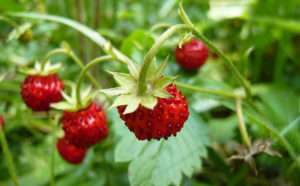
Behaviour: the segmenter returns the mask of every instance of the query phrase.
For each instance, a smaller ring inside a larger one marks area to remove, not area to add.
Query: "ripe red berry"
[[[209,54],[209,51],[205,44],[202,41],[195,38],[194,38],[188,42],[186,42],[180,49],[178,45],[175,51],[175,56],[176,60],[181,67],[187,70],[198,70],[205,62]]]
[[[68,162],[74,164],[80,164],[84,160],[86,153],[86,149],[82,148],[79,148],[70,143],[66,138],[62,138],[57,141],[57,148],[59,153],[62,157],[64,159]]]
[[[4,127],[4,120],[1,114],[0,116],[0,123],[2,127],[3,129]]]
[[[64,88],[62,81],[58,78],[57,74],[52,74],[47,76],[35,75],[31,75],[27,76],[25,80],[22,84],[21,87],[22,91],[21,91],[23,99],[27,106],[33,110],[34,111],[46,111],[50,110],[50,104],[58,102],[62,100],[61,90],[65,89]]]
[[[75,112],[70,112],[66,111],[62,119],[63,129],[65,131],[65,135],[66,139],[70,141],[70,143],[74,144],[75,146],[83,148],[87,148],[99,142],[103,138],[107,136],[108,132],[108,128],[106,120],[106,116],[104,112],[99,105],[93,102],[86,108]]]
[[[135,136],[140,140],[150,140],[153,138],[158,140],[163,137],[166,139],[172,135],[176,136],[176,133],[180,131],[188,117],[189,116],[188,105],[184,96],[182,96],[181,91],[177,91],[176,85],[171,84],[164,89],[174,97],[170,98],[158,98],[158,102],[153,110],[148,109],[140,105],[137,110],[132,113],[126,114],[124,115],[123,113],[127,106],[118,106],[118,110],[121,118],[125,121],[126,126],[128,127],[130,131],[134,132]]]

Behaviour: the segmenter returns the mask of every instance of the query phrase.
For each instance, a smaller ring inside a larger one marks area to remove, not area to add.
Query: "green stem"
[[[207,46],[221,57],[227,65],[232,72],[235,77],[244,88],[245,91],[248,99],[251,99],[252,95],[251,90],[249,84],[242,76],[233,63],[225,56],[223,52],[218,49],[215,45],[204,36],[195,28],[193,28],[193,33],[204,42]]]
[[[300,124],[300,117],[299,115],[296,119],[285,128],[281,131],[280,135],[283,136],[284,136],[292,129],[299,124]]]
[[[244,88],[248,99],[252,99],[252,95],[249,83],[246,80],[240,73],[233,63],[226,57],[222,51],[221,51],[210,41],[196,28],[195,28],[185,12],[182,6],[182,3],[179,4],[179,8],[178,10],[181,17],[184,23],[190,25],[192,28],[194,34],[199,38],[211,49],[221,57],[225,62],[236,78],[239,82]]]
[[[75,55],[73,51],[69,51],[63,48],[59,48],[54,50],[53,50],[48,53],[44,58],[41,63],[41,68],[43,69],[45,65],[51,56],[56,55],[54,54],[62,53],[67,55],[73,59],[77,65],[83,69],[84,67],[84,65],[82,61]],[[93,84],[97,89],[100,89],[101,87],[97,82],[95,78],[94,78],[88,71],[87,76]]]
[[[242,112],[241,99],[240,97],[236,97],[236,109],[238,120],[239,127],[243,142],[247,147],[250,147],[251,145],[245,125]]]
[[[259,127],[262,127],[271,132],[271,133],[274,137],[278,139],[279,142],[287,151],[296,164],[299,169],[300,167],[300,162],[293,148],[287,140],[282,136],[280,134],[274,127],[268,124],[267,125],[265,121],[262,121],[256,117],[254,117],[251,115],[246,113],[247,117],[248,117],[254,121]]]
[[[150,65],[153,58],[157,52],[160,47],[162,46],[163,42],[177,32],[183,30],[190,30],[193,28],[189,25],[183,24],[177,24],[179,25],[175,25],[166,30],[156,41],[151,48],[147,54],[145,58],[139,74],[138,83],[138,92],[140,95],[144,95],[147,91],[148,87],[147,89],[146,79],[149,68]]]
[[[0,127],[0,138],[3,151],[5,157],[7,162],[9,171],[10,173],[15,186],[18,186],[19,184],[17,179],[17,175],[16,173],[14,164],[12,160],[10,152],[8,146],[5,136],[5,134],[1,126]]]
[[[233,93],[221,90],[213,90],[197,87],[189,85],[183,84],[178,82],[174,82],[174,84],[180,87],[196,91],[203,93],[211,94],[214,95],[227,98],[232,99],[237,99],[235,98],[239,95],[237,95]]]
[[[7,23],[16,29],[18,29],[19,25],[17,23],[10,19],[4,16],[0,16],[0,21],[3,21]]]
[[[47,113],[48,119],[53,125],[52,138],[51,156],[51,169],[50,173],[51,179],[51,186],[54,186],[55,184],[55,157],[56,141],[56,136],[57,126],[61,116],[58,114],[56,114],[54,120],[51,119],[50,116],[49,112]]]
[[[126,64],[130,67],[134,68],[136,67],[136,63],[111,45],[111,43],[104,38],[97,32],[75,21],[57,16],[41,14],[31,13],[8,13],[9,16],[27,18],[35,19],[52,21],[64,24],[75,29],[85,35],[90,39],[93,41],[103,49],[106,54],[113,56],[120,61]]]
[[[81,95],[80,93],[81,87],[81,83],[83,80],[85,75],[89,69],[95,65],[103,62],[107,60],[113,59],[113,57],[108,55],[109,56],[103,56],[96,58],[87,64],[83,69],[80,74],[76,84],[77,84],[76,89],[76,96],[77,106],[80,108],[82,105]]]
[[[151,61],[157,52],[160,47],[162,46],[163,42],[177,32],[184,31],[193,31],[195,35],[201,39],[207,46],[218,54],[225,62],[229,67],[235,76],[242,85],[244,87],[247,97],[247,98],[251,99],[251,90],[248,83],[241,75],[237,69],[229,59],[211,42],[205,37],[192,25],[183,24],[179,24],[171,27],[162,34],[156,41],[153,45],[152,47],[147,54],[145,58],[139,75],[138,84],[138,91],[141,96],[147,92],[147,86],[146,79],[149,67],[151,63]]]
[[[182,0],[179,4],[178,12],[184,23],[189,25],[193,26],[192,22],[190,20],[184,10],[182,4]]]

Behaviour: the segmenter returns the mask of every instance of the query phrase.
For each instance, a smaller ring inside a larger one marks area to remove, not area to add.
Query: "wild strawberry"
[[[65,111],[62,119],[63,129],[65,131],[65,135],[66,139],[70,141],[70,143],[74,144],[75,146],[83,148],[87,148],[99,142],[103,138],[107,136],[108,132],[108,128],[106,120],[106,116],[104,112],[99,105],[93,102],[86,108],[73,112]]]
[[[0,123],[2,127],[3,129],[4,127],[4,120],[1,114],[0,116]]]
[[[66,138],[62,138],[57,141],[57,147],[58,151],[62,158],[66,160],[68,162],[72,164],[80,164],[84,160],[86,153],[86,149],[82,148],[79,148],[70,143]]]
[[[50,104],[58,102],[62,100],[61,90],[65,89],[64,88],[62,81],[61,81],[57,75],[58,74],[51,74],[46,76],[38,75],[28,75],[25,80],[22,84],[21,87],[22,91],[21,91],[23,99],[27,106],[33,110],[34,111],[46,111],[50,110]]]
[[[175,51],[175,56],[176,60],[181,67],[187,70],[198,70],[205,62],[209,54],[209,51],[205,44],[202,41],[195,38],[194,38],[184,44],[183,44],[181,48],[178,45]]]
[[[171,84],[164,89],[169,92],[173,97],[169,98],[158,98],[158,102],[156,106],[151,110],[140,105],[139,105],[138,109],[131,113],[127,114],[123,114],[127,106],[119,106],[117,107],[122,120],[124,120],[126,125],[130,131],[134,132],[135,136],[140,140],[150,140],[153,138],[158,140],[163,137],[166,139],[172,135],[176,136],[177,132],[179,132],[188,118],[189,114],[188,108],[188,104],[184,96],[182,96],[181,91],[177,91],[176,85]]]

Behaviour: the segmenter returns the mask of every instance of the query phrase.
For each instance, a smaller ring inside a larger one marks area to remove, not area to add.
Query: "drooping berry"
[[[68,162],[72,164],[80,164],[84,160],[86,153],[86,149],[84,148],[79,148],[70,143],[66,138],[62,138],[57,141],[57,147],[58,151],[62,158],[66,160]]]
[[[65,135],[66,139],[70,141],[70,143],[74,144],[75,146],[83,148],[87,148],[99,142],[103,138],[107,136],[108,132],[108,128],[106,119],[106,115],[99,105],[93,102],[86,108],[75,112],[65,111],[62,119],[63,129],[65,131]]]
[[[176,85],[171,84],[164,89],[174,97],[168,98],[158,98],[158,102],[153,110],[148,109],[140,105],[137,110],[131,113],[123,115],[123,113],[127,106],[118,106],[118,109],[121,119],[125,121],[125,125],[129,128],[130,131],[134,132],[135,136],[140,140],[150,140],[153,138],[158,140],[162,137],[166,139],[172,135],[176,136],[177,132],[179,132],[188,118],[189,114],[188,108],[188,104],[184,96],[182,96],[181,91],[177,91]]]
[[[4,120],[1,114],[0,116],[0,124],[2,127],[3,129],[4,127]]]
[[[38,75],[28,75],[25,80],[22,84],[21,87],[22,91],[21,91],[23,99],[27,106],[33,110],[34,111],[46,111],[50,110],[50,104],[58,102],[62,100],[61,90],[65,89],[64,88],[62,81],[61,81],[57,75],[58,74],[51,74],[46,76]]]
[[[184,69],[189,70],[198,70],[205,62],[209,54],[209,51],[205,44],[202,41],[195,38],[192,39],[184,44],[183,44],[181,48],[178,45],[175,51],[175,56],[176,60],[180,66]]]

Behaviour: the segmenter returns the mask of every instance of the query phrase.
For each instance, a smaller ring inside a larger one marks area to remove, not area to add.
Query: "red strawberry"
[[[65,132],[66,139],[76,146],[83,148],[87,148],[99,142],[103,138],[107,136],[108,132],[108,128],[106,120],[106,116],[104,112],[99,105],[93,102],[87,108],[80,110],[76,112],[70,112],[66,111],[62,119],[63,129]]]
[[[4,127],[4,120],[1,114],[0,116],[0,123],[2,127],[3,129]]]
[[[68,162],[74,164],[80,164],[84,160],[86,153],[86,149],[82,148],[79,148],[75,146],[70,143],[69,142],[66,138],[62,138],[58,140],[57,144],[57,148],[59,153],[62,157],[64,159]]]
[[[177,85],[171,84],[164,89],[166,90],[174,97],[170,98],[158,98],[158,103],[153,110],[148,109],[140,105],[137,110],[132,113],[126,114],[124,115],[123,113],[127,106],[118,106],[118,110],[121,117],[124,121],[129,130],[135,133],[136,137],[140,140],[150,140],[153,138],[158,140],[163,137],[166,139],[172,135],[176,136],[176,133],[180,131],[188,117],[189,116],[188,105],[184,96],[182,96],[181,91],[177,91],[176,86]]]
[[[62,100],[61,90],[65,89],[64,88],[62,81],[58,78],[57,74],[52,74],[47,76],[35,75],[28,75],[25,80],[21,86],[22,90],[22,95],[23,99],[27,106],[33,110],[34,111],[46,111],[50,110],[50,104],[58,102]]]
[[[180,49],[178,45],[175,51],[175,56],[176,60],[182,68],[186,69],[187,70],[198,70],[205,62],[209,54],[209,51],[205,44],[202,41],[195,38],[194,38],[188,42],[186,42]]]

